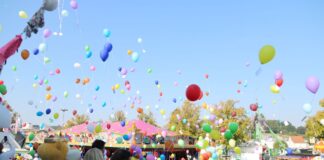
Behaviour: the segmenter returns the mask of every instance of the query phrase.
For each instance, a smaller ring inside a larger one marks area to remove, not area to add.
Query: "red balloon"
[[[201,100],[203,96],[204,95],[202,91],[201,92],[198,100]]]
[[[239,90],[237,90],[238,95],[241,91]]]
[[[55,73],[56,71],[56,74],[60,74],[61,70],[60,72],[60,69],[56,69]]]
[[[220,132],[222,132],[222,133],[226,131],[226,128],[225,127],[221,127]]]
[[[236,112],[234,111],[231,113],[232,117],[236,117]]]
[[[281,87],[283,84],[283,79],[279,79],[275,81],[276,85],[279,87]]]
[[[110,130],[111,126],[108,122],[106,126],[108,130],[109,128]]]
[[[256,104],[252,104],[251,103],[250,108],[252,111],[257,111],[258,107],[258,105]]]
[[[3,85],[4,83],[4,81],[2,80],[0,80],[0,85]]]
[[[191,84],[190,87],[189,85],[186,91],[186,96],[189,101],[196,101],[200,98],[202,98],[202,94],[203,95],[199,86],[195,84]]]
[[[160,92],[160,96],[162,97],[163,96],[163,92]]]
[[[77,113],[77,112],[75,109],[72,113],[74,117]]]
[[[205,74],[205,78],[208,79],[209,77],[209,75],[207,74]]]

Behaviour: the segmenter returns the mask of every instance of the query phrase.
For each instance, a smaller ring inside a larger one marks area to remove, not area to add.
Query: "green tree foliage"
[[[281,141],[277,140],[273,145],[273,148],[276,149],[286,149],[288,146],[286,142],[285,141]]]
[[[218,103],[220,104],[217,105],[222,107],[220,109],[216,109],[211,113],[213,114],[218,118],[219,118],[223,119],[223,123],[216,125],[214,123],[213,128],[215,129],[219,132],[220,128],[224,127],[228,129],[228,126],[230,122],[236,122],[239,124],[239,128],[237,132],[234,136],[235,137],[232,138],[236,140],[236,144],[239,144],[248,141],[250,138],[251,133],[252,125],[251,121],[243,107],[236,108],[235,105],[237,102],[233,100],[226,100],[228,101]],[[236,115],[234,118],[232,115],[233,111],[234,113],[235,111]],[[228,142],[224,141],[222,141],[226,144]],[[223,139],[223,136],[220,137]]]
[[[69,120],[65,123],[64,128],[68,128],[78,125],[82,124],[88,121],[89,120],[89,116],[85,115],[77,115],[73,117],[73,118]]]
[[[324,119],[324,111],[319,111],[313,116],[308,118],[308,120],[306,122],[306,135],[307,137],[324,138],[324,127],[320,122],[321,119]]]
[[[305,127],[301,126],[299,126],[296,130],[297,134],[304,135],[305,135],[306,129]]]
[[[195,126],[200,124],[199,120],[200,112],[200,107],[198,106],[196,106],[192,103],[188,101],[185,101],[181,107],[176,109],[172,112],[168,123],[167,126],[169,129],[173,128],[174,125],[175,129],[174,131],[181,134],[193,136],[199,136],[200,130],[196,128],[197,127]],[[185,124],[180,120],[178,120],[177,116],[187,120],[187,123]]]
[[[114,117],[110,117],[110,119],[112,122],[125,121],[126,119],[126,117],[123,111],[117,111],[116,113],[115,111]]]
[[[150,110],[149,113],[145,114],[147,113],[144,113],[144,112],[137,115],[138,119],[152,125],[157,126],[155,119],[153,116],[152,112]]]

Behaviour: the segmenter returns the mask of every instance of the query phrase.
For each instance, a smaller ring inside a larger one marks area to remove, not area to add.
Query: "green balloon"
[[[228,140],[232,139],[233,135],[230,130],[227,130],[224,135],[225,139]]]
[[[175,131],[176,130],[176,126],[172,125],[174,126],[171,126],[171,131]]]
[[[35,151],[33,150],[31,150],[28,154],[32,156],[33,158],[35,155]]]
[[[211,126],[207,123],[204,123],[202,127],[203,131],[206,131],[204,132],[210,133],[212,129],[211,130]]]
[[[261,64],[265,64],[271,61],[275,56],[276,52],[274,47],[270,45],[266,45],[264,46],[263,46],[259,52],[259,59]]]
[[[33,140],[35,137],[36,136],[32,133],[31,133],[28,138],[30,140],[28,141],[33,141]]]
[[[6,86],[4,85],[0,85],[0,93],[3,95],[5,95],[7,92]]]
[[[234,122],[232,122],[229,124],[229,128],[231,132],[231,133],[235,134],[237,131],[239,126],[238,123]]]
[[[122,137],[118,137],[116,138],[117,144],[121,144],[123,142],[123,138]]]

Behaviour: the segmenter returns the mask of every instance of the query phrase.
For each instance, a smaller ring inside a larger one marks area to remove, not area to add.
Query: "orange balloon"
[[[138,109],[137,107],[137,111],[139,114],[143,113],[143,109],[139,107]]]
[[[21,56],[23,60],[24,60],[28,59],[30,54],[28,50],[24,49],[21,53]]]
[[[51,90],[51,86],[47,86],[46,89],[46,91],[50,91]]]
[[[89,78],[85,78],[84,80],[83,78],[83,85],[84,85],[90,82],[90,79]]]
[[[205,92],[205,95],[208,96],[209,96],[209,92]]]

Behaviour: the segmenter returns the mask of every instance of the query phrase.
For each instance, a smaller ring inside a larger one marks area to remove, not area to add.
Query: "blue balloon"
[[[122,67],[119,67],[118,70],[120,73],[122,71]]]
[[[98,91],[100,88],[100,86],[96,86],[95,90]]]
[[[160,157],[161,160],[165,160],[166,158],[164,154],[161,154]]]
[[[87,51],[86,56],[86,58],[90,58],[92,56],[92,52],[91,51]]]
[[[126,133],[124,136],[123,134],[123,138],[125,141],[129,141],[130,139],[128,135]]]
[[[182,122],[182,123],[186,124],[187,123],[187,119],[183,119]]]
[[[293,153],[293,149],[289,148],[287,148],[286,151],[287,151],[287,155],[291,155]]]
[[[102,105],[102,107],[105,107],[106,106],[106,102],[103,102]]]
[[[120,123],[123,128],[126,124],[125,121],[121,121]]]
[[[47,108],[45,112],[48,116],[51,112],[51,109],[49,108],[48,109]]]
[[[157,81],[156,79],[155,84],[158,85],[159,83],[158,79]]]
[[[40,111],[39,111],[35,114],[39,117],[41,117],[44,113]]]
[[[104,28],[103,33],[106,38],[109,38],[111,34],[111,31],[107,30],[109,29],[105,29]]]
[[[212,159],[217,159],[218,156],[217,153],[213,153],[212,155]]]
[[[134,62],[138,62],[139,61],[139,57],[140,57],[138,53],[137,52],[133,52],[132,55],[132,61]]]
[[[34,49],[33,53],[34,55],[38,55],[39,53],[39,49]]]
[[[177,99],[175,98],[173,98],[173,102],[176,103],[177,101]]]
[[[91,108],[89,109],[89,113],[93,113],[94,110]]]
[[[41,131],[42,130],[45,128],[45,124],[43,123],[41,123],[39,127]]]
[[[107,42],[104,47],[104,48],[107,52],[111,52],[113,47],[111,43],[109,42]]]
[[[101,60],[104,62],[108,59],[109,55],[109,53],[108,49],[105,48],[101,51],[100,56]]]

